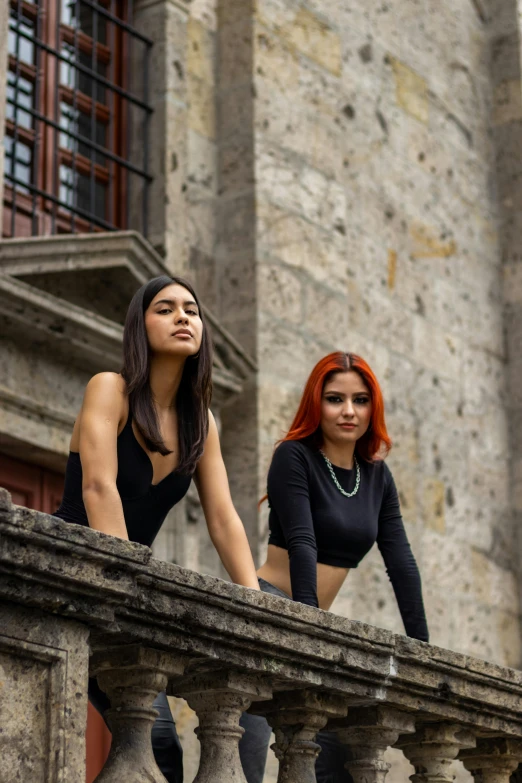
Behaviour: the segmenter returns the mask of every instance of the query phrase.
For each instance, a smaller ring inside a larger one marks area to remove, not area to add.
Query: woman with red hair
[[[420,575],[404,529],[397,492],[392,475],[383,459],[392,447],[385,423],[383,397],[376,377],[366,362],[354,353],[334,352],[319,361],[309,377],[298,409],[289,431],[276,448],[268,473],[269,537],[267,560],[258,571],[260,589],[329,611],[351,568],[355,568],[377,542],[394,590],[407,635],[428,642],[428,631],[423,604]],[[334,734],[320,731],[317,740],[321,747],[316,770],[318,783],[343,783],[350,778],[344,767],[346,753]],[[247,732],[239,744],[248,783],[261,783],[265,761],[254,770],[254,757],[262,759],[261,746],[267,747],[269,728],[247,714],[242,720]]]

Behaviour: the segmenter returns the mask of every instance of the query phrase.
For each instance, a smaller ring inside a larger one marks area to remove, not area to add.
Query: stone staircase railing
[[[238,755],[239,717],[247,709],[266,716],[275,731],[280,783],[312,783],[318,746],[313,741],[318,730],[328,725],[351,750],[348,767],[355,783],[384,782],[388,768],[382,757],[387,747],[399,747],[415,768],[414,783],[444,783],[452,780],[451,761],[460,759],[478,783],[506,783],[522,761],[522,674],[279,598],[243,588],[153,559],[148,548],[109,537],[12,504],[6,490],[0,490],[0,779],[5,783],[23,780],[84,783],[85,732],[88,670],[111,698],[110,722],[113,736],[111,752],[98,781],[135,783],[164,780],[152,756],[150,733],[155,714],[151,704],[160,690],[185,698],[198,716],[202,760],[194,783],[244,783]]]

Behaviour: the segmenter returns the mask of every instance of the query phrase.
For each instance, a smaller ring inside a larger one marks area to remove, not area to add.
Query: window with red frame
[[[147,70],[151,43],[132,27],[131,0],[10,0],[8,71],[3,235],[7,237],[134,228],[147,234],[147,187],[151,180],[147,167],[147,132],[150,113],[147,91]]]

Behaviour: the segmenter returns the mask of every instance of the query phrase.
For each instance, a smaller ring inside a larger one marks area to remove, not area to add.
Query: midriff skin
[[[288,550],[271,544],[268,547],[266,563],[258,569],[256,574],[292,597]],[[329,610],[333,602],[340,590],[350,569],[338,567],[317,563],[317,592],[319,607],[324,610]]]

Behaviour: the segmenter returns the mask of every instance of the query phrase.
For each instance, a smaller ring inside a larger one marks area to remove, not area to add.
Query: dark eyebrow
[[[176,300],[168,299],[162,299],[154,303],[154,307],[160,304],[167,304],[171,306],[173,306],[176,304]],[[197,307],[198,306],[196,302],[192,300],[187,300],[183,302],[183,306],[185,307],[190,306],[192,305]]]
[[[344,392],[337,391],[333,389],[329,389],[324,392],[326,394],[335,394],[339,396],[346,396]],[[370,396],[369,392],[365,390],[360,390],[362,391],[357,391],[352,394],[352,396],[358,396],[365,395]]]

